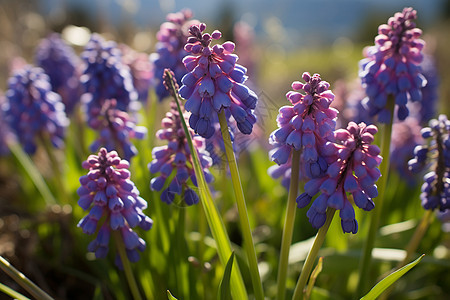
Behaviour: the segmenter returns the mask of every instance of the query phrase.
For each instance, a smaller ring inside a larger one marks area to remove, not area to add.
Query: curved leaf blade
[[[230,257],[226,265],[223,277],[219,286],[219,289],[218,300],[231,300],[231,296],[230,283],[231,274],[234,258],[234,252],[232,252]]]
[[[419,258],[407,265],[403,267],[392,273],[383,279],[370,290],[368,294],[361,298],[361,300],[371,300],[375,299],[382,293],[390,286],[394,283],[406,273],[410,270],[420,262],[424,256],[424,254],[422,254]]]

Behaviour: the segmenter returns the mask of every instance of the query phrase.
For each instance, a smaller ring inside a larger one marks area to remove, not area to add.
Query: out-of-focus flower
[[[390,168],[396,171],[400,176],[403,179],[411,186],[417,183],[417,176],[408,169],[408,162],[414,155],[414,148],[423,142],[420,132],[421,128],[417,119],[412,117],[408,117],[402,122],[398,122],[394,123],[392,129],[391,148],[390,154],[391,158],[390,163]]]
[[[167,179],[171,176],[172,172],[176,172],[174,177],[161,194],[161,200],[169,204],[173,202],[175,194],[182,195],[185,202],[188,205],[196,204],[200,199],[193,189],[189,187],[188,180],[190,179],[193,184],[197,187],[197,182],[192,162],[191,154],[184,130],[182,126],[180,116],[174,102],[171,102],[171,109],[162,120],[162,129],[157,131],[156,136],[161,140],[167,140],[168,144],[163,146],[155,147],[152,152],[153,161],[148,165],[150,173],[160,173],[159,176],[153,178],[150,185],[152,190],[161,191],[166,184]],[[205,139],[192,133],[193,137],[192,139],[194,146],[197,150],[199,159],[202,166],[206,182],[211,182],[213,178],[208,169],[212,164],[209,154],[205,149]],[[181,117],[187,118],[187,114]]]
[[[441,211],[445,211],[446,209],[450,209],[450,122],[445,115],[440,115],[438,119],[432,119],[429,123],[429,127],[424,127],[421,131],[422,137],[431,141],[426,145],[418,145],[414,150],[415,157],[409,161],[409,167],[413,172],[417,172],[429,165],[429,172],[424,175],[424,182],[422,186],[421,200],[423,208],[433,210],[437,208]]]
[[[198,20],[192,20],[192,12],[186,9],[179,12],[167,14],[166,21],[160,26],[160,30],[157,34],[158,43],[156,45],[156,50],[157,52],[150,55],[150,59],[154,65],[154,73],[156,86],[155,90],[160,101],[170,95],[163,84],[163,75],[166,68],[170,69],[174,72],[176,81],[180,82],[182,78],[187,72],[182,62],[183,58],[188,54],[184,49],[189,33],[189,27],[194,24],[199,24]]]
[[[439,88],[440,80],[437,68],[434,60],[431,55],[425,55],[421,66],[423,74],[428,83],[422,89],[422,101],[418,102],[410,103],[408,107],[412,116],[418,119],[421,125],[425,124],[432,118],[436,116],[437,112],[437,104],[439,96]]]
[[[147,202],[139,196],[139,192],[130,178],[129,165],[128,161],[120,159],[116,151],[108,152],[105,148],[101,148],[97,155],[90,155],[87,160],[82,163],[83,168],[88,170],[88,174],[80,177],[81,186],[77,191],[79,196],[78,205],[85,210],[89,210],[89,214],[82,218],[78,224],[82,229],[84,233],[91,235],[97,232],[96,239],[89,244],[88,251],[93,252],[97,258],[105,258],[108,252],[111,231],[119,231],[124,243],[128,259],[132,262],[139,260],[139,252],[145,251],[146,243],[131,229],[138,226],[144,230],[149,230],[153,223],[152,219],[145,215],[143,210],[147,208]]]
[[[59,95],[51,90],[51,85],[48,77],[41,68],[32,67],[28,65],[24,68],[15,72],[8,82],[8,89],[5,95],[7,99],[4,105],[5,117],[8,124],[15,134],[27,153],[32,154],[36,151],[36,141],[40,138],[49,138],[54,147],[59,148],[63,148],[66,127],[68,126],[69,122],[64,111],[64,106]]]
[[[129,67],[122,62],[122,53],[114,41],[105,41],[99,34],[93,34],[81,55],[82,58],[86,64],[86,67],[81,78],[85,91],[83,98],[87,105],[87,113],[90,114],[92,109],[97,108],[101,108],[107,99],[116,99],[117,103],[117,109],[124,111],[128,111],[134,108],[133,104],[137,99],[137,93],[133,84],[133,79]]]
[[[137,91],[138,95],[138,99],[141,101],[146,101],[148,97],[148,91],[152,83],[153,79],[153,66],[147,54],[137,52],[124,44],[120,44],[119,47],[122,52],[122,62],[130,68],[131,73],[133,81],[133,84]]]
[[[423,49],[425,42],[419,38],[423,32],[417,28],[413,20],[416,19],[416,11],[411,8],[404,8],[402,12],[399,12],[389,19],[387,24],[380,25],[378,29],[378,35],[375,39],[375,46],[370,47],[365,50],[365,59],[361,60],[360,65],[360,76],[364,87],[366,91],[367,97],[364,102],[369,111],[371,116],[378,115],[378,121],[384,123],[390,122],[390,112],[388,108],[389,95],[393,96],[398,107],[397,114],[399,120],[403,120],[408,116],[409,112],[406,105],[409,100],[414,101],[422,101],[422,95],[421,89],[425,86],[426,80],[421,71],[420,64],[423,59],[422,49]]]
[[[341,225],[344,233],[356,233],[358,229],[358,224],[355,218],[354,208],[348,198],[347,192],[351,194],[355,205],[364,210],[369,211],[374,208],[373,198],[377,197],[378,193],[375,183],[381,175],[377,167],[381,162],[380,149],[375,145],[371,145],[378,128],[374,125],[358,124],[350,122],[346,129],[339,129],[334,132],[335,142],[327,142],[323,150],[329,165],[325,176],[312,179],[305,184],[305,192],[297,198],[298,207],[303,208],[309,204],[313,196],[320,191],[320,195],[316,198],[307,213],[310,223],[316,228],[320,228],[325,223],[327,206],[340,211]]]
[[[54,33],[45,39],[43,39],[36,49],[35,59],[37,66],[41,67],[49,77],[53,91],[61,95],[62,100],[65,105],[66,113],[71,114],[75,105],[80,101],[80,75],[78,71],[78,66],[82,63],[71,47],[64,42],[57,33]]]
[[[91,144],[90,149],[93,152],[97,151],[100,147],[104,147],[109,151],[116,150],[128,161],[138,153],[136,147],[131,143],[130,139],[134,138],[139,139],[143,139],[147,133],[147,129],[142,126],[136,126],[136,122],[130,117],[128,113],[117,109],[117,103],[115,99],[107,99],[101,108],[93,107],[88,120],[88,125],[99,133],[99,137]]]
[[[315,178],[323,175],[327,168],[327,164],[321,153],[323,147],[327,141],[328,137],[332,137],[336,122],[337,110],[329,106],[334,99],[334,95],[329,88],[329,82],[322,81],[319,74],[310,75],[307,71],[301,76],[305,82],[304,84],[298,81],[293,82],[292,87],[295,91],[290,91],[285,95],[293,106],[284,106],[280,109],[277,117],[278,129],[271,133],[269,142],[275,147],[269,154],[272,160],[279,165],[283,165],[287,163],[293,149],[298,151],[302,150],[302,159],[304,166],[304,170],[309,178]],[[276,171],[273,168],[271,172]]]
[[[188,72],[182,79],[182,86],[179,91],[181,96],[186,99],[185,109],[192,113],[189,119],[189,123],[196,133],[206,138],[210,138],[215,132],[215,117],[223,108],[228,115],[232,115],[237,124],[238,129],[245,134],[250,134],[256,119],[253,111],[257,102],[257,95],[244,84],[246,78],[246,68],[236,63],[238,57],[233,53],[235,46],[233,42],[227,42],[210,46],[212,40],[219,40],[222,34],[217,30],[210,34],[204,32],[207,26],[203,23],[199,25],[192,25],[189,30],[191,37],[189,37],[185,48],[191,55],[184,57],[183,62]]]
[[[0,156],[4,156],[9,154],[10,153],[9,149],[8,144],[9,143],[15,142],[16,138],[6,121],[6,117],[4,109],[5,101],[4,95],[0,92],[0,129],[1,127],[0,134]]]

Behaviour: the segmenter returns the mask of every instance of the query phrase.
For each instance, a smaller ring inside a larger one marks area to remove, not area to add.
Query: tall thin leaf
[[[230,279],[234,257],[234,253],[233,251],[226,265],[223,277],[219,286],[218,296],[218,300],[231,300],[230,285]]]
[[[403,267],[392,273],[386,277],[377,284],[370,290],[368,294],[361,298],[361,300],[371,300],[375,299],[390,286],[406,273],[420,262],[424,256],[424,254],[423,253],[420,257],[411,263]]]

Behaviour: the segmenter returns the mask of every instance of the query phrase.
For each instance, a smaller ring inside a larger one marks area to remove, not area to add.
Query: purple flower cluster
[[[430,171],[424,175],[424,183],[422,187],[421,199],[423,208],[433,210],[437,208],[442,212],[450,208],[450,122],[445,115],[440,115],[438,119],[432,119],[429,123],[429,127],[424,127],[421,131],[423,139],[431,139],[428,145],[419,145],[414,150],[415,157],[409,161],[409,167],[414,172],[421,171],[426,165],[430,165]]]
[[[173,202],[175,194],[182,195],[186,204],[190,205],[198,203],[199,197],[188,185],[189,177],[195,186],[197,186],[197,182],[194,169],[192,163],[191,153],[186,138],[184,130],[181,124],[181,120],[175,103],[171,102],[171,109],[162,120],[162,129],[157,131],[156,136],[161,140],[167,140],[168,144],[163,146],[155,147],[152,152],[153,161],[148,165],[150,173],[161,173],[158,177],[153,178],[150,185],[152,190],[160,191],[164,186],[174,170],[176,174],[161,195],[161,201],[169,204]],[[196,134],[192,139],[195,148],[197,149],[200,162],[202,166],[206,181],[211,182],[213,178],[208,169],[212,164],[209,154],[205,149],[205,140]],[[185,115],[181,117],[188,118]]]
[[[327,164],[321,152],[326,142],[328,137],[332,136],[336,124],[337,110],[329,106],[334,99],[334,95],[329,88],[329,83],[321,80],[320,74],[311,75],[305,71],[302,76],[305,83],[297,81],[293,82],[292,87],[295,91],[290,91],[285,95],[293,106],[284,106],[280,109],[277,117],[278,129],[271,133],[269,142],[275,147],[270,153],[271,159],[279,165],[283,165],[287,163],[291,155],[292,150],[302,150],[302,159],[304,163],[304,170],[309,178],[315,178],[323,175],[327,168]],[[273,176],[279,170],[272,168],[271,171]]]
[[[82,228],[83,232],[90,235],[95,233],[98,230],[96,239],[89,244],[88,249],[90,252],[94,252],[97,258],[105,258],[108,252],[110,235],[112,230],[118,230],[124,242],[128,258],[131,262],[135,262],[139,260],[139,255],[138,250],[141,252],[145,249],[146,245],[145,241],[138,236],[132,229],[137,226],[145,230],[149,230],[154,222],[142,212],[147,208],[147,202],[139,196],[139,192],[130,178],[129,165],[128,161],[121,159],[115,151],[108,152],[105,148],[101,148],[97,155],[90,155],[87,160],[82,163],[83,168],[89,171],[87,175],[80,177],[81,187],[76,191],[80,197],[78,201],[79,206],[84,210],[89,210],[89,214],[80,220],[78,226]],[[100,225],[99,221],[104,221]]]
[[[366,58],[360,61],[360,76],[367,95],[364,103],[372,116],[378,115],[378,122],[387,123],[390,121],[390,110],[387,108],[389,95],[393,96],[398,107],[397,115],[400,120],[404,120],[408,116],[409,112],[406,105],[409,100],[414,101],[418,101],[422,100],[422,94],[421,90],[426,84],[426,80],[421,73],[420,64],[424,58],[422,52],[425,42],[418,38],[421,36],[422,30],[418,29],[413,21],[416,17],[416,11],[411,8],[404,8],[402,12],[397,13],[388,20],[388,24],[380,25],[378,29],[378,35],[375,39],[375,46],[369,47],[365,52]]]
[[[54,147],[59,148],[63,147],[66,127],[68,126],[69,122],[64,111],[64,106],[59,95],[51,90],[51,85],[48,77],[41,68],[32,67],[28,65],[22,69],[15,72],[8,82],[8,89],[6,93],[7,100],[4,107],[6,121],[17,137],[19,142],[23,145],[25,152],[32,154],[36,151],[36,140],[48,136]]]
[[[85,47],[81,55],[82,58],[87,65],[81,77],[81,81],[84,87],[86,93],[83,97],[83,101],[87,102],[87,113],[90,114],[93,108],[101,108],[107,99],[116,99],[117,103],[117,108],[123,111],[127,111],[132,107],[131,103],[137,100],[137,93],[133,84],[133,79],[129,67],[122,62],[122,54],[116,43],[112,41],[105,41],[99,34],[93,34],[90,40]]]
[[[167,21],[162,24],[158,33],[157,34],[158,43],[156,45],[157,52],[152,54],[150,58],[154,65],[155,79],[159,80],[156,85],[155,90],[160,101],[170,95],[163,84],[163,75],[166,68],[170,69],[174,72],[176,81],[180,82],[182,77],[186,74],[187,71],[182,62],[183,58],[188,54],[184,49],[184,45],[186,44],[189,34],[189,27],[194,24],[198,24],[198,20],[192,20],[192,12],[188,9],[175,13],[171,13],[166,16]]]
[[[137,126],[134,120],[130,117],[128,113],[117,109],[117,101],[114,99],[107,99],[101,108],[93,107],[89,116],[88,125],[99,133],[99,138],[90,145],[90,150],[93,152],[97,151],[100,147],[104,147],[109,151],[115,150],[119,152],[124,159],[129,160],[138,153],[137,148],[130,142],[130,138],[143,139],[148,131],[144,126]]]
[[[239,130],[245,134],[250,134],[257,117],[253,114],[257,101],[257,95],[244,84],[246,78],[246,68],[236,63],[238,57],[233,53],[235,46],[233,42],[227,42],[210,46],[212,40],[218,40],[221,36],[221,32],[217,30],[210,34],[204,32],[207,26],[203,23],[199,25],[192,25],[189,30],[191,37],[189,37],[185,48],[191,55],[184,57],[183,62],[188,72],[181,80],[183,85],[179,91],[181,96],[187,100],[185,107],[187,111],[191,112],[189,123],[196,133],[206,138],[210,138],[216,130],[214,125],[217,121],[217,113],[224,109],[227,114],[233,116]]]
[[[315,194],[322,192],[314,201],[307,213],[310,223],[316,228],[320,228],[325,223],[327,206],[340,211],[341,225],[344,233],[356,233],[358,229],[358,224],[355,218],[354,208],[348,198],[347,193],[352,195],[354,203],[361,209],[368,211],[374,208],[373,198],[377,197],[378,193],[375,183],[381,175],[377,167],[381,162],[380,149],[375,145],[371,145],[374,139],[374,135],[377,131],[377,127],[373,125],[368,126],[364,123],[357,124],[351,121],[346,128],[334,131],[335,142],[327,142],[323,150],[329,166],[325,175],[321,177],[312,179],[305,184],[305,192],[297,198],[298,207],[302,208],[308,205]]]
[[[62,100],[65,105],[66,113],[70,115],[73,110],[75,105],[79,102],[80,96],[80,76],[78,68],[80,64],[80,60],[71,47],[64,42],[58,34],[54,33],[45,39],[43,39],[36,49],[35,59],[37,66],[41,67],[49,77],[53,91],[61,95]]]

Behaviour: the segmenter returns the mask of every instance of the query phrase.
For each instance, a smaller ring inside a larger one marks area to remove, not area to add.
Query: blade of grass
[[[382,280],[371,289],[368,294],[361,298],[361,300],[373,300],[375,299],[384,291],[401,277],[405,274],[420,262],[424,256],[424,254],[422,254],[419,258],[407,265],[390,274]]]
[[[30,280],[26,276],[11,265],[7,260],[0,256],[0,268],[15,281],[34,297],[37,299],[48,300],[53,300],[53,298],[46,293]]]
[[[219,114],[218,113],[221,131],[225,147],[225,150],[229,168],[236,200],[241,228],[241,232],[244,240],[244,247],[248,260],[250,273],[254,291],[255,297],[258,300],[264,300],[264,294],[261,279],[259,272],[257,259],[251,230],[248,215],[244,194],[238,169],[230,135],[228,130],[228,126],[224,109]]]
[[[53,205],[57,203],[56,199],[51,192],[36,166],[29,157],[22,149],[19,144],[13,143],[9,143],[8,146],[11,152],[16,158],[25,171],[32,181],[35,186],[42,196],[47,205]]]
[[[204,209],[206,217],[208,223],[214,239],[216,241],[218,253],[221,263],[225,265],[232,252],[231,249],[231,244],[222,220],[213,201],[209,187],[204,177],[203,171],[200,164],[197,152],[193,145],[191,136],[183,117],[180,117],[185,133],[191,154],[195,173],[197,179],[198,187],[202,205]],[[231,275],[231,280],[232,294],[235,299],[243,300],[248,299],[248,297],[243,280],[236,261],[234,261],[234,266]],[[174,85],[172,76],[168,70],[165,73],[169,78],[171,93],[174,97],[180,116],[184,116],[180,105],[181,100],[179,98],[178,93]]]
[[[230,279],[234,257],[234,253],[233,251],[226,265],[223,277],[219,286],[218,295],[218,300],[231,300],[230,285]]]
[[[0,283],[0,291],[8,295],[14,299],[23,300],[30,300],[30,299],[19,293],[15,291],[7,286]]]
[[[311,294],[315,284],[315,282],[318,276],[322,270],[323,264],[323,257],[319,257],[318,263],[311,274],[309,282],[306,289],[305,295],[305,299],[310,299]]]

